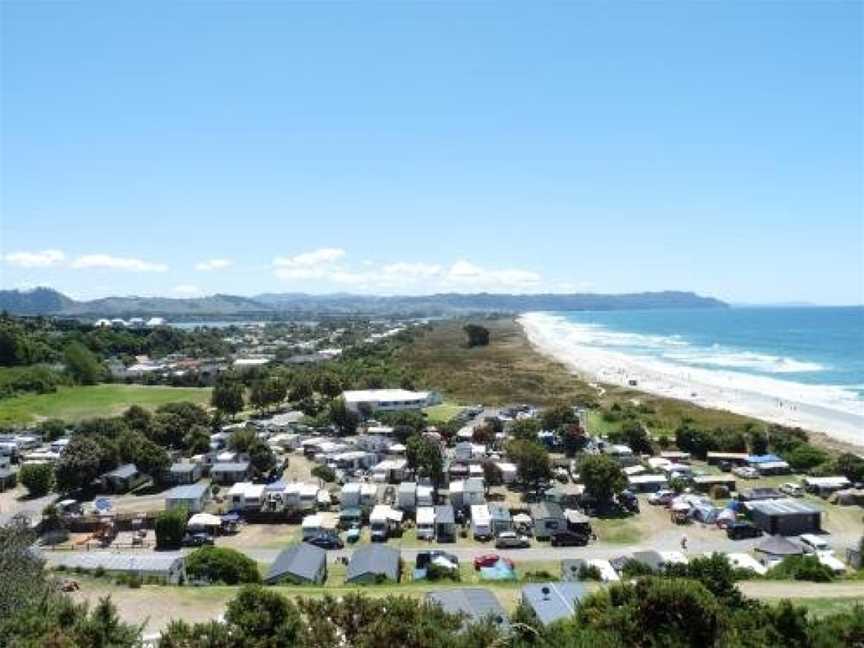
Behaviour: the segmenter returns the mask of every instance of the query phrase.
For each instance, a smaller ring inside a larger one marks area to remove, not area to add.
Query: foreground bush
[[[186,557],[186,571],[189,578],[205,580],[212,583],[224,583],[228,585],[233,585],[241,583],[257,583],[261,580],[256,561],[233,549],[209,546],[198,549]]]

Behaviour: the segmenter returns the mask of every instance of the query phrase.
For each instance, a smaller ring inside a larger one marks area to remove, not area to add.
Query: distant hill
[[[305,313],[386,315],[391,314],[420,315],[441,315],[471,312],[522,312],[536,310],[614,310],[692,308],[726,308],[725,302],[691,293],[674,291],[612,295],[590,294],[546,294],[524,295],[479,293],[475,294],[448,293],[423,296],[377,296],[342,294],[312,295],[301,293],[268,293],[249,298],[222,294],[196,298],[133,297],[110,297],[89,301],[75,301],[52,289],[40,288],[32,291],[0,290],[0,309],[16,314],[115,317],[154,315],[179,318],[260,317]]]

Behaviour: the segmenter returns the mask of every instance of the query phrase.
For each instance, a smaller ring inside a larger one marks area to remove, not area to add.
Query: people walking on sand
[[[687,551],[687,546],[688,540],[686,535],[682,535],[681,541],[681,545],[682,551]]]

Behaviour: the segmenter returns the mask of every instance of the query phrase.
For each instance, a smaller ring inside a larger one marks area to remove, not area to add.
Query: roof
[[[401,389],[372,389],[370,390],[362,390],[344,391],[342,395],[346,402],[366,402],[397,401],[401,402],[406,401],[424,401],[428,399],[430,394],[429,392],[418,392]]]
[[[491,617],[497,624],[505,627],[509,626],[508,615],[495,596],[490,590],[483,588],[456,588],[446,590],[434,591],[427,593],[426,600],[441,606],[444,611],[453,614],[465,614],[472,623]]]
[[[735,476],[723,474],[725,475],[700,475],[693,478],[694,483],[700,484],[713,483],[734,483],[736,480]]]
[[[531,517],[535,520],[545,518],[563,519],[563,509],[556,503],[543,501],[530,506]]]
[[[588,593],[580,582],[549,582],[547,583],[535,583],[527,585],[522,588],[522,601],[532,609],[542,624],[547,625],[561,619],[572,616],[576,605]]]
[[[665,475],[651,474],[643,475],[634,475],[628,476],[628,482],[632,484],[653,483],[666,483],[668,480]]]
[[[435,507],[435,518],[437,524],[445,524],[447,523],[451,524],[455,523],[455,513],[453,507],[450,505],[440,505]]]
[[[363,546],[355,550],[349,563],[346,574],[346,581],[368,574],[380,575],[394,581],[398,581],[400,553],[397,549],[383,545],[378,544]]]
[[[205,483],[198,483],[196,484],[180,485],[171,489],[166,496],[166,499],[175,500],[198,500],[204,495],[209,488],[209,485]]]
[[[508,508],[501,504],[494,503],[488,505],[489,514],[492,519],[500,521],[505,521],[509,522],[511,519],[511,514]]]
[[[633,553],[630,558],[635,561],[647,566],[655,570],[661,570],[667,562],[659,552],[652,550],[646,551],[638,551]]]
[[[416,523],[419,525],[429,525],[434,524],[435,518],[435,511],[433,507],[419,507],[416,512]]]
[[[774,454],[766,454],[762,455],[752,455],[748,456],[747,461],[751,464],[756,464],[773,463],[782,462],[781,458]]]
[[[170,472],[174,473],[175,472],[182,473],[194,471],[197,465],[193,463],[183,462],[179,462],[177,463],[173,463],[170,468]]]
[[[288,575],[297,576],[306,580],[314,581],[319,573],[322,566],[326,564],[326,551],[314,545],[305,542],[289,546],[278,555],[268,571],[265,582],[274,582]]]
[[[249,466],[249,462],[221,462],[213,465],[211,472],[244,472],[248,470]]]
[[[113,470],[105,474],[105,477],[109,477],[123,479],[127,479],[133,477],[139,473],[137,467],[133,464],[130,463],[119,466]]]
[[[749,510],[754,510],[769,516],[798,515],[806,515],[821,514],[822,510],[806,501],[795,500],[796,499],[780,499],[749,502],[746,505]]]
[[[756,547],[755,550],[767,554],[779,556],[800,555],[804,553],[803,547],[792,542],[782,536],[771,536]]]
[[[153,554],[139,553],[125,554],[109,552],[71,552],[65,555],[57,555],[54,565],[63,565],[68,568],[94,569],[101,567],[107,571],[165,572],[171,569],[184,560],[182,555],[178,553],[163,553]]]

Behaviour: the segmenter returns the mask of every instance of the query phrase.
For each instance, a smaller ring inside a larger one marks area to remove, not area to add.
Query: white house
[[[435,535],[435,509],[431,505],[417,508],[416,517],[416,535],[418,539],[432,539]]]
[[[472,534],[475,539],[489,539],[493,536],[490,511],[487,505],[483,504],[481,505],[471,505],[471,524]]]
[[[363,409],[371,411],[393,411],[421,409],[441,402],[441,396],[434,392],[424,391],[418,392],[400,389],[374,389],[372,390],[358,390],[344,391],[342,395],[347,407],[353,412],[358,413]]]
[[[239,482],[234,484],[227,494],[232,509],[243,510],[259,510],[264,500],[265,484],[255,484],[248,482]]]

